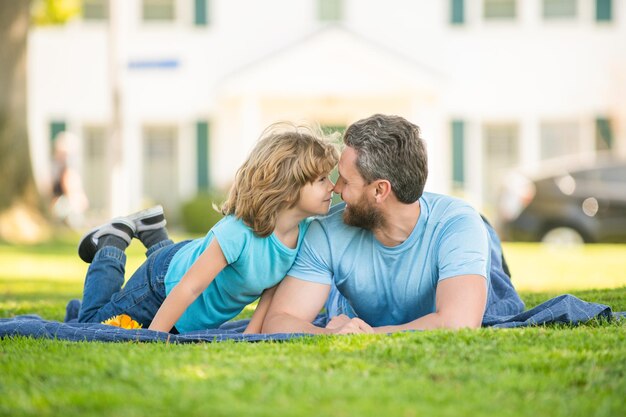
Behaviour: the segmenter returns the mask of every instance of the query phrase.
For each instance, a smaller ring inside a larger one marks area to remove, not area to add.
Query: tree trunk
[[[41,200],[34,181],[29,150],[26,97],[26,76],[27,42],[30,14],[30,0],[12,0],[2,2],[0,9],[0,239],[15,242],[32,242],[45,238],[48,231],[42,213]]]

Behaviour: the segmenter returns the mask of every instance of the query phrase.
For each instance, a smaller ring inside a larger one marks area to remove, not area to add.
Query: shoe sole
[[[94,236],[101,230],[109,226],[113,229],[111,233],[105,233],[108,234],[112,234],[126,240],[129,245],[132,238],[136,233],[135,228],[135,223],[124,218],[116,218],[107,223],[101,225],[93,229],[83,236],[79,243],[78,250],[79,257],[86,263],[91,263],[97,251],[97,242],[94,242]],[[115,223],[120,223],[129,228],[132,234],[130,235],[123,231],[112,226]]]
[[[163,215],[164,213],[163,207],[161,205],[157,205],[150,208],[133,213],[124,217],[135,222],[158,215]]]
[[[92,236],[99,230],[101,226],[99,226],[89,232],[83,236],[79,243],[78,250],[78,254],[81,259],[82,260],[87,263],[91,263],[97,251],[97,244],[93,242]]]
[[[134,236],[138,238],[138,233],[144,231],[151,230],[155,230],[166,226],[166,221],[164,215],[164,211],[162,205],[158,205],[132,214],[125,217],[128,220],[132,221],[135,225],[136,230]],[[151,219],[155,217],[158,219]]]

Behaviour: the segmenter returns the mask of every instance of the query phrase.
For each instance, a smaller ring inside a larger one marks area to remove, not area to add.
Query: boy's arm
[[[244,332],[244,334],[253,333],[260,333],[262,329],[263,321],[264,321],[272,299],[277,287],[277,285],[263,291],[258,304],[255,310],[249,323]]]
[[[217,275],[227,264],[226,260],[217,239],[214,238],[207,248],[198,258],[176,286],[173,289],[162,304],[149,327],[150,330],[164,331],[169,332],[190,304],[207,288]]]

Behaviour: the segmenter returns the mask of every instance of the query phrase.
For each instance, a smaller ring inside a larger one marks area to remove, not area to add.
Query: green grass
[[[22,338],[0,340],[0,415],[15,416],[166,416],[467,416],[488,415],[507,416],[613,416],[626,415],[626,323],[593,323],[577,327],[551,326],[509,330],[483,329],[476,331],[438,331],[368,336],[318,337],[278,343],[206,343],[190,345],[123,343],[80,343]],[[626,273],[623,262],[626,245],[586,247],[574,253],[556,252],[538,245],[507,244],[505,249],[516,283],[529,307],[566,291],[587,300],[605,303],[617,310],[626,310]],[[80,297],[86,266],[75,256],[74,242],[61,241],[36,247],[0,246],[0,318],[33,312],[49,319],[62,320],[67,299]],[[129,271],[141,263],[142,249],[135,245],[130,248]]]

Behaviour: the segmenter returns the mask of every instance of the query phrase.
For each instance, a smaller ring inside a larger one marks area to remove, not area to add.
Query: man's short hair
[[[422,195],[428,174],[427,157],[425,142],[420,136],[420,130],[418,126],[399,116],[376,114],[367,118],[357,121],[348,127],[344,136],[344,143],[355,150],[357,154],[356,166],[361,176],[369,183],[379,179],[384,179],[390,182],[392,190],[400,202],[410,204],[418,200]]]

